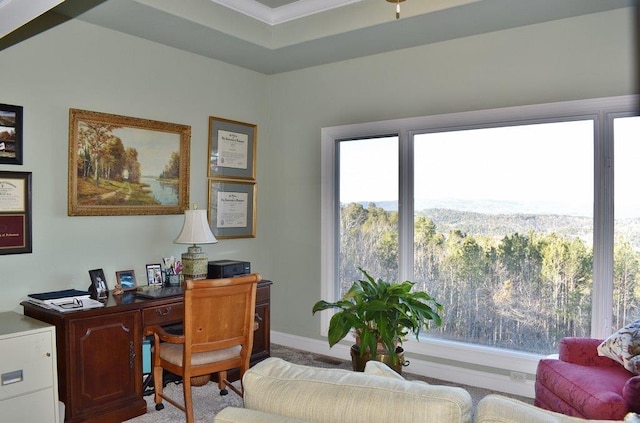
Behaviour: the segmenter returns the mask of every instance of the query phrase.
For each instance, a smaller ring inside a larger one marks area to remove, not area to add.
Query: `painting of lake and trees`
[[[69,215],[128,215],[151,214],[182,214],[188,205],[188,176],[190,127],[181,125],[72,109],[70,113],[69,188]]]

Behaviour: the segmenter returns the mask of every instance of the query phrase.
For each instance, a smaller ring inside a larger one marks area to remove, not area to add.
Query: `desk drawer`
[[[258,285],[256,292],[256,304],[270,303],[270,286],[268,285],[262,286]]]
[[[184,305],[181,303],[173,303],[155,307],[146,309],[143,310],[143,325],[146,327],[154,325],[166,325],[168,324],[182,322],[184,315]]]

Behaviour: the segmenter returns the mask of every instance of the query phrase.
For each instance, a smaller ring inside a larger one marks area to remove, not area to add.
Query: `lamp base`
[[[188,252],[182,254],[183,274],[185,280],[190,279],[196,280],[201,279],[206,279],[208,270],[208,258],[206,253],[202,252],[201,246],[193,245],[188,248]]]

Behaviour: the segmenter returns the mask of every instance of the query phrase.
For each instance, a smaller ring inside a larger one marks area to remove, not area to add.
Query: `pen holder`
[[[180,275],[167,275],[167,285],[170,286],[179,286],[180,284]]]

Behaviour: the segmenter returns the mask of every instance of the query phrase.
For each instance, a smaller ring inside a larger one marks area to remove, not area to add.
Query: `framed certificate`
[[[213,117],[209,118],[209,157],[208,178],[241,179],[255,181],[256,173],[256,155],[257,125]]]
[[[18,172],[0,171],[0,255],[11,254],[32,253],[31,196],[31,172]]]
[[[211,229],[217,239],[234,238],[255,238],[256,230],[256,182],[250,182],[209,180],[209,216]]]

